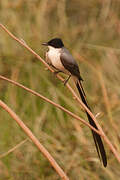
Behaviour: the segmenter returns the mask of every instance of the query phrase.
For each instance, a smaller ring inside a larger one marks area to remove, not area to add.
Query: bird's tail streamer
[[[100,161],[101,159],[105,168],[107,165],[107,159],[106,154],[102,140],[99,134],[98,134],[94,131],[92,129],[92,133],[96,148],[98,155],[100,159]],[[81,79],[80,79],[76,81],[76,86],[78,90],[83,103],[87,106],[90,111],[91,111],[89,106],[88,105],[86,98],[86,97],[81,81]],[[86,112],[87,116],[90,124],[91,125],[98,130],[98,129],[95,123],[91,117],[88,113],[86,110]]]

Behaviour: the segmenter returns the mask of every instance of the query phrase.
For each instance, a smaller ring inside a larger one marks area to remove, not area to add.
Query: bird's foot
[[[63,81],[64,85],[65,86],[70,78],[71,76],[70,74],[69,77],[65,80]]]

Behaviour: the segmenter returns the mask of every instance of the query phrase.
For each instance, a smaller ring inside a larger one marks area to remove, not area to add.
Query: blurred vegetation
[[[23,40],[41,56],[44,57],[45,48],[40,44],[54,37],[61,37],[64,41],[64,43],[76,59],[80,66],[81,74],[84,80],[84,87],[87,94],[88,101],[92,108],[94,114],[100,113],[98,120],[107,135],[120,154],[120,79],[120,48],[120,0],[90,0],[86,1],[80,0],[51,0],[19,0],[15,1],[3,0],[0,3],[0,22],[4,24],[12,33]],[[21,89],[1,80],[0,85],[1,99],[11,107],[20,117],[24,122],[33,132],[40,141],[48,150],[72,180],[114,180],[120,178],[120,167],[117,161],[106,145],[105,146],[108,158],[108,167],[105,169],[99,161],[91,134],[90,130],[79,122],[70,117],[58,109]],[[15,80],[44,95],[54,101],[64,106],[80,116],[87,120],[85,113],[81,109],[68,90],[53,74],[46,70],[43,64],[16,42],[11,39],[7,34],[0,29],[0,74]],[[12,153],[0,159],[0,179],[4,180],[8,179],[13,180],[58,180],[58,176],[49,163],[30,141],[28,141]],[[0,109],[0,154],[6,152],[26,138],[25,134],[9,116],[6,112]],[[74,87],[72,79],[69,83]]]

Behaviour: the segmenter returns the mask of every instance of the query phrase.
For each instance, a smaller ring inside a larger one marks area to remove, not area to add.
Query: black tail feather
[[[103,144],[102,140],[99,134],[98,134],[94,131],[92,129],[92,133],[96,148],[98,155],[100,159],[100,161],[101,159],[105,168],[107,165],[107,159],[105,150]],[[87,103],[86,96],[83,88],[81,82],[81,80],[78,80],[76,84],[78,90],[82,100],[85,105],[90,109]],[[92,125],[94,128],[98,129],[95,123],[88,113],[86,112],[90,125]]]

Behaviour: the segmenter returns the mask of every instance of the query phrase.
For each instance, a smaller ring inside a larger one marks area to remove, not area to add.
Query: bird
[[[88,104],[85,92],[83,88],[82,82],[83,80],[80,73],[79,67],[76,61],[73,57],[72,55],[67,48],[65,48],[63,41],[59,38],[54,38],[46,42],[45,42],[41,44],[48,47],[48,51],[46,53],[46,62],[55,69],[55,74],[61,72],[68,75],[68,77],[64,82],[64,86],[72,76],[72,78],[73,78],[77,88],[82,101],[87,107],[91,112],[91,109]],[[107,157],[103,143],[101,138],[100,135],[95,132],[96,131],[91,130],[98,155],[99,158],[102,162],[104,167],[108,166],[107,165]],[[98,129],[98,128],[93,120],[86,110],[85,111],[89,122],[91,126],[93,126],[97,131]]]

